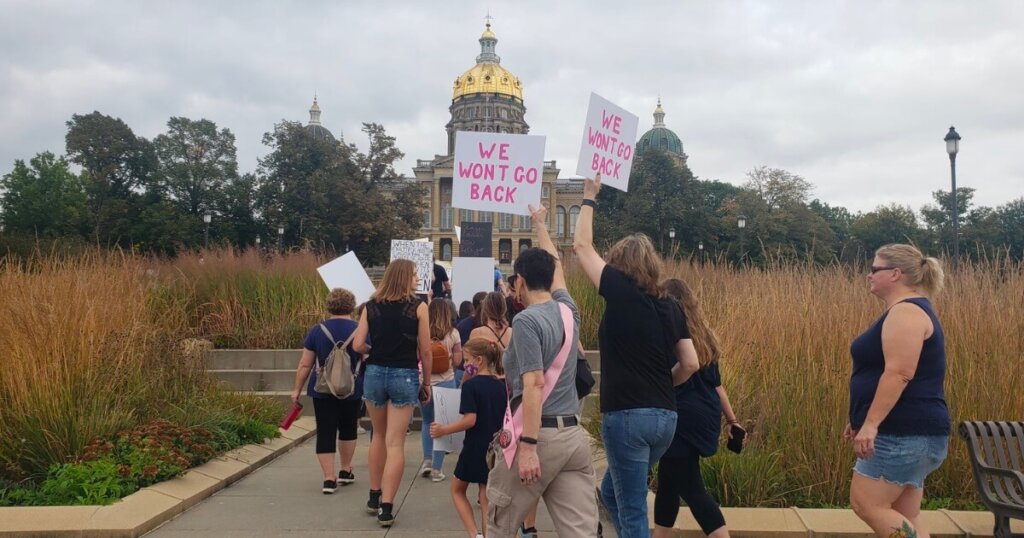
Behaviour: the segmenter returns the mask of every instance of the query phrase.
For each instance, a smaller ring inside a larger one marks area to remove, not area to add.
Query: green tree
[[[31,159],[28,167],[23,160],[16,160],[13,171],[0,178],[0,191],[4,192],[0,205],[4,209],[0,215],[0,221],[7,232],[52,237],[80,234],[87,223],[86,198],[81,178],[72,172],[66,159],[56,157],[52,152],[42,152]]]
[[[953,249],[952,212],[953,205],[951,191],[938,190],[931,193],[936,205],[929,204],[922,207],[921,214],[933,243],[937,241],[942,248],[951,253]],[[965,240],[964,233],[974,195],[975,189],[968,187],[957,187],[957,196],[958,216],[962,245]]]
[[[918,225],[916,215],[910,207],[894,204],[886,206],[880,206],[873,211],[862,215],[858,215],[851,227],[852,235],[863,247],[866,252],[870,254],[883,245],[891,243],[918,243],[921,237],[921,231]]]
[[[198,216],[202,213],[215,210],[220,204],[226,185],[238,175],[238,167],[234,135],[227,129],[218,130],[214,122],[204,119],[197,121],[182,117],[171,117],[167,124],[168,131],[156,137],[153,143],[159,161],[161,177],[171,198],[181,204],[184,210],[191,215]]]
[[[97,111],[86,115],[75,114],[67,124],[66,147],[68,159],[83,168],[83,179],[91,218],[89,234],[94,240],[104,244],[120,244],[126,247],[132,247],[133,228],[144,208],[141,194],[148,190],[159,190],[155,178],[157,159],[151,143],[142,137],[137,137],[123,120],[104,115]],[[158,230],[149,229],[146,233],[158,233]]]
[[[1024,259],[1024,196],[1011,201],[995,210],[1000,230],[997,241],[999,245],[1007,247],[1015,258],[1019,260]]]

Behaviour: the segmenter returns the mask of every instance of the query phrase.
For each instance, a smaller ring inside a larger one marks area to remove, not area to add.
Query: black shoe
[[[395,519],[392,513],[393,506],[392,503],[381,503],[377,517],[379,524],[383,527],[391,527],[393,524]]]
[[[377,514],[379,510],[380,506],[380,501],[382,492],[379,490],[375,491],[370,489],[369,498],[367,505],[367,512],[371,514]]]
[[[327,494],[333,494],[337,489],[337,482],[333,480],[325,480],[323,483],[322,493]]]
[[[355,477],[353,473],[349,471],[343,470],[339,472],[338,479],[338,483],[344,486],[349,485],[355,482]]]

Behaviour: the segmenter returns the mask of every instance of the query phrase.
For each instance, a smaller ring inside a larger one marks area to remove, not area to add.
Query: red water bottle
[[[280,428],[284,430],[288,430],[293,423],[301,414],[303,409],[303,405],[299,402],[295,402],[294,406],[293,406],[289,412],[284,418],[280,424]]]

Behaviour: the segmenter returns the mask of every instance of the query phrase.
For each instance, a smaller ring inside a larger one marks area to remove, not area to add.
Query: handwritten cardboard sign
[[[602,184],[627,192],[629,178],[634,156],[634,145],[637,139],[638,117],[592,92],[584,129],[576,173],[587,178],[594,179],[597,174],[601,174]]]
[[[348,253],[318,268],[318,272],[329,289],[338,288],[344,288],[353,293],[357,304],[361,304],[369,300],[375,290],[371,280],[362,266],[354,251]]]
[[[462,230],[460,242],[460,257],[484,257],[489,258],[493,257],[492,223],[488,222],[467,222],[462,222]]]
[[[402,240],[391,240],[391,262],[401,258],[413,261],[416,265],[419,284],[415,293],[423,294],[428,293],[433,275],[433,244],[429,242]]]
[[[543,177],[543,165],[545,137],[541,136],[465,131],[459,131],[456,135],[453,176],[453,207],[481,211],[495,211],[512,214],[529,215],[528,205],[537,206],[540,202]]]

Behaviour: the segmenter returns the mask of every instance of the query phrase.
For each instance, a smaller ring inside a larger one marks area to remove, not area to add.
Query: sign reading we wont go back
[[[545,137],[541,136],[463,131],[456,133],[456,143],[453,168],[453,193],[452,206],[462,209],[503,212],[510,214],[529,215],[528,205],[538,206],[541,198]]]

